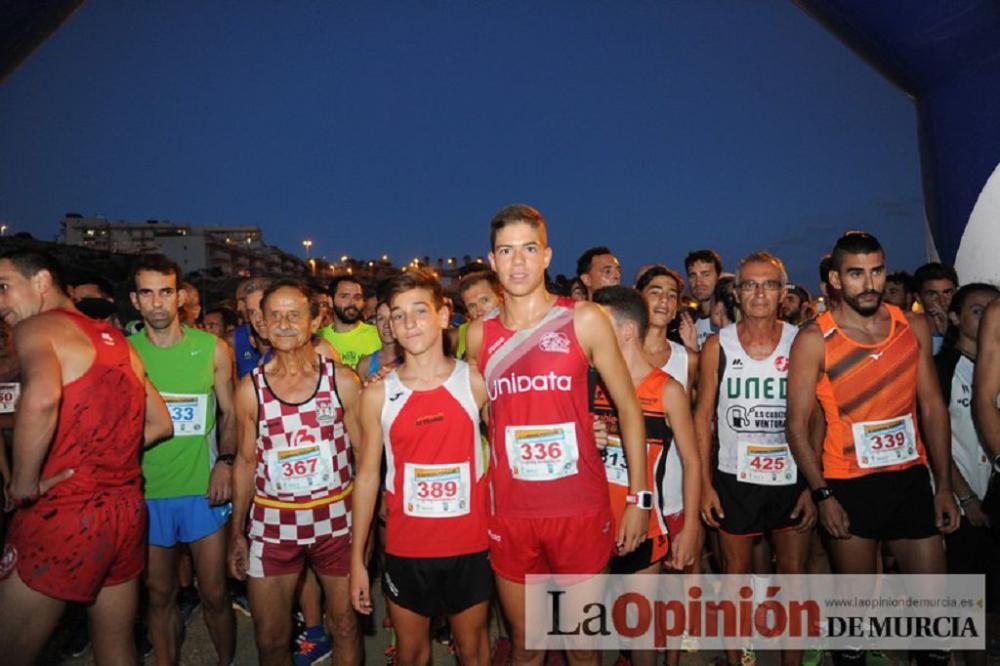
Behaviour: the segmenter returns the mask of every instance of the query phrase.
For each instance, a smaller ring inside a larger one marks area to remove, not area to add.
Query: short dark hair
[[[928,281],[937,280],[949,280],[957,287],[959,283],[958,277],[956,271],[951,267],[939,262],[928,262],[916,269],[913,280],[917,291],[922,290],[924,286]]]
[[[493,250],[496,246],[496,237],[499,231],[510,225],[520,223],[527,224],[541,233],[543,244],[547,245],[547,225],[545,219],[539,211],[531,206],[524,204],[513,204],[504,207],[494,215],[490,223],[490,243]]]
[[[341,283],[353,283],[362,288],[362,292],[364,292],[364,285],[361,280],[351,275],[340,275],[331,280],[328,288],[328,292],[331,297],[335,296],[337,289]]]
[[[804,286],[798,285],[789,285],[787,293],[790,294],[795,294],[803,304],[807,303],[811,300],[811,296],[808,290]]]
[[[960,315],[966,299],[971,295],[975,293],[986,292],[1000,295],[1000,290],[997,286],[987,283],[976,282],[964,285],[955,292],[950,303],[949,311]]]
[[[829,287],[831,286],[829,282],[829,273],[831,269],[831,265],[832,261],[831,254],[828,253],[821,258],[818,266],[820,283]]]
[[[402,273],[387,280],[383,288],[386,302],[390,304],[395,297],[402,293],[415,289],[425,289],[431,292],[435,308],[440,309],[445,305],[445,296],[443,287],[433,271],[426,267]]]
[[[131,275],[131,291],[137,292],[137,277],[138,273],[143,271],[159,273],[165,275],[173,275],[175,279],[175,286],[178,290],[182,288],[182,273],[177,263],[164,255],[153,253],[141,254],[137,256]]]
[[[839,271],[846,255],[882,253],[884,258],[884,250],[877,238],[868,232],[860,231],[848,231],[837,240],[831,253],[831,261],[830,270]]]
[[[716,284],[713,294],[713,302],[722,305],[726,313],[727,317],[730,321],[736,321],[738,305],[738,300],[736,292],[736,281],[735,276],[727,275],[719,279]]]
[[[912,294],[916,292],[916,289],[913,277],[908,273],[904,271],[895,271],[887,276],[886,282],[892,282],[901,285],[905,292]]]
[[[685,258],[684,262],[685,270],[689,275],[692,265],[696,262],[701,262],[713,264],[717,274],[721,274],[723,270],[723,266],[720,254],[711,249],[703,249],[690,252]]]
[[[484,270],[470,273],[462,277],[459,282],[457,292],[460,295],[473,286],[482,282],[487,282],[492,290],[499,295],[503,291],[497,275],[493,270]]]
[[[609,248],[605,246],[597,246],[588,249],[577,259],[576,275],[581,276],[587,273],[591,270],[594,258],[598,256],[607,255],[614,255],[613,251]]]
[[[44,251],[25,249],[17,249],[0,252],[0,260],[6,259],[10,261],[19,274],[29,280],[43,270],[49,273],[52,283],[60,292],[65,293],[65,284],[61,268],[54,256]]]
[[[644,290],[655,277],[665,276],[674,280],[677,286],[678,292],[682,292],[684,288],[684,283],[683,279],[678,272],[668,267],[661,265],[655,265],[648,268],[640,274],[636,282],[635,287],[640,292]]]
[[[229,307],[221,306],[216,306],[207,310],[203,315],[203,319],[209,315],[214,314],[218,314],[221,316],[224,327],[235,327],[239,325],[239,318],[237,313]]]
[[[105,298],[112,298],[114,295],[114,288],[108,280],[98,275],[90,273],[77,273],[79,274],[67,276],[66,280],[67,286],[76,287],[88,284],[94,284]]]
[[[645,300],[637,289],[619,286],[610,286],[597,289],[593,295],[593,302],[608,308],[616,320],[625,320],[633,322],[637,327],[640,340],[645,338],[649,322],[648,307]]]
[[[319,304],[313,298],[313,291],[305,281],[293,278],[280,278],[270,282],[265,289],[261,299],[261,310],[263,311],[266,303],[271,295],[283,288],[290,288],[300,291],[305,297],[309,305],[310,317],[314,319],[319,316]]]

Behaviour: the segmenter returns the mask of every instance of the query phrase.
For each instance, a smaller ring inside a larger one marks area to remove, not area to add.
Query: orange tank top
[[[824,411],[826,427],[822,459],[824,477],[830,479],[850,479],[880,472],[897,471],[926,462],[926,452],[918,429],[917,404],[917,375],[919,359],[919,344],[902,311],[893,305],[884,304],[891,317],[890,332],[880,343],[863,344],[851,339],[839,329],[830,311],[825,312],[817,320],[825,342],[825,370],[817,386],[817,397]]]

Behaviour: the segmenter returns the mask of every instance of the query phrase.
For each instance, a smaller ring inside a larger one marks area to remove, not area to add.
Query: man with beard
[[[698,347],[695,351],[701,348],[707,338],[714,332],[712,326],[710,318],[712,307],[714,290],[723,269],[720,255],[716,251],[709,249],[703,249],[689,253],[684,262],[688,278],[689,290],[693,298],[698,301],[699,317],[694,323],[697,330],[697,341]],[[690,317],[685,313],[682,317]]]
[[[183,626],[177,604],[177,544],[188,544],[192,555],[204,617],[221,666],[231,663],[235,650],[235,617],[227,598],[225,582],[225,526],[230,512],[231,478],[236,445],[232,367],[227,345],[211,334],[181,324],[179,313],[187,298],[176,263],[161,255],[140,255],[133,271],[131,301],[142,317],[144,329],[128,339],[144,361],[150,379],[166,401],[174,428],[174,436],[144,454],[142,461],[145,494],[149,518],[147,585],[149,592],[149,631],[159,665],[178,663]],[[218,455],[213,463],[208,434],[215,428],[217,410],[220,414],[218,433]]]
[[[332,280],[329,291],[333,298],[333,323],[320,330],[320,334],[338,353],[344,364],[355,368],[360,358],[378,351],[382,346],[376,327],[361,321],[364,296],[361,283],[351,276],[341,276]]]
[[[56,625],[68,601],[88,604],[97,663],[130,664],[136,663],[132,633],[138,602],[138,577],[143,568],[146,515],[141,486],[140,447],[171,435],[170,418],[159,394],[147,379],[142,362],[115,327],[88,319],[76,310],[60,279],[58,266],[49,255],[19,250],[0,257],[0,314],[6,324],[13,326],[14,346],[24,384],[17,410],[11,476],[2,493],[6,508],[16,507],[0,563],[0,637],[4,664],[31,664]]]
[[[621,285],[621,269],[619,261],[610,248],[603,246],[597,246],[587,250],[577,259],[577,276],[586,287],[588,300],[592,299],[595,291],[600,288]]]
[[[793,454],[819,508],[821,524],[831,537],[828,548],[836,574],[875,574],[880,542],[887,544],[905,574],[943,574],[947,569],[942,535],[956,530],[960,514],[952,491],[949,412],[943,400],[931,352],[931,338],[926,317],[911,315],[881,301],[886,279],[884,252],[878,240],[866,232],[845,233],[837,242],[831,255],[830,284],[841,296],[832,308],[800,331],[792,347],[788,386],[788,435]],[[809,420],[818,397],[827,423],[821,456],[811,447]],[[944,664],[949,660],[946,651],[925,651],[917,654],[917,664]],[[835,654],[836,663],[863,663],[863,653],[858,651]],[[934,472],[935,490],[931,489],[927,458]]]

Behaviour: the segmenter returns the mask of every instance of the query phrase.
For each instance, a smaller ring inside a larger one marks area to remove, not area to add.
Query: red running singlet
[[[491,481],[493,492],[493,511],[496,516],[533,518],[570,516],[601,509],[609,509],[609,498],[604,468],[594,440],[592,419],[588,406],[588,360],[579,344],[574,327],[574,302],[568,298],[559,298],[542,321],[531,329],[512,331],[503,326],[497,312],[484,319],[482,349],[478,361],[486,381],[490,402]]]
[[[468,364],[458,360],[449,379],[436,389],[416,391],[404,386],[395,370],[385,378],[385,395],[381,417],[387,467],[385,480],[387,508],[386,531],[386,553],[401,557],[450,557],[483,551],[488,548],[486,466],[480,437],[478,409],[470,387]]]

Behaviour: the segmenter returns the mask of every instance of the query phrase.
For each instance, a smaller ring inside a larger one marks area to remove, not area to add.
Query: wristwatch
[[[626,503],[635,505],[639,508],[645,510],[651,510],[653,507],[653,497],[651,491],[639,491],[636,493],[626,495]]]
[[[834,496],[832,489],[827,486],[825,486],[811,491],[811,497],[814,503],[818,504]]]
[[[235,454],[229,453],[225,453],[223,454],[219,454],[216,459],[216,463],[222,463],[231,466],[234,464],[235,458]]]

